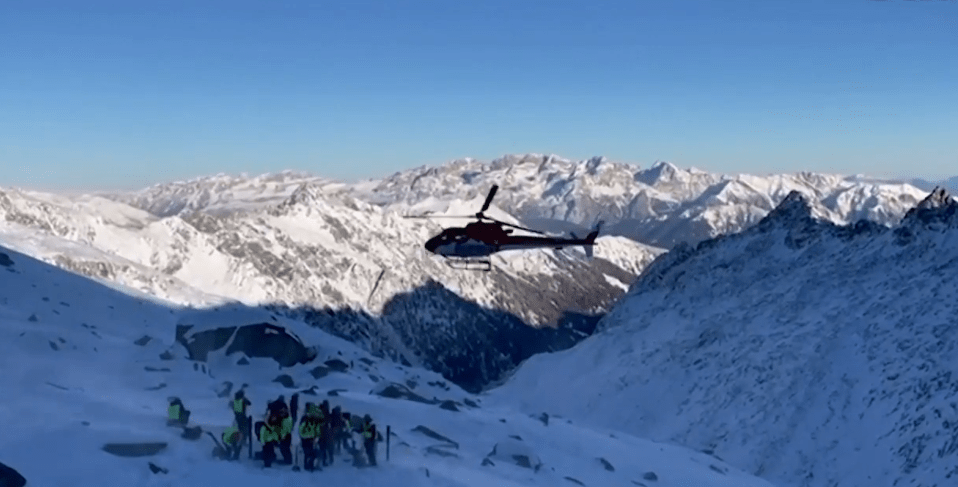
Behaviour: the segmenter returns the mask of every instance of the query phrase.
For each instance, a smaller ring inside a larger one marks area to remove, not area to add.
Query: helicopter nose
[[[439,244],[439,237],[433,237],[427,241],[424,245],[425,249],[431,253],[435,253],[437,248]]]

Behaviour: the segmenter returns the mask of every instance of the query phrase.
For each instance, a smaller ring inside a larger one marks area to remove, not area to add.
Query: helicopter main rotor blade
[[[546,233],[541,231],[504,222],[488,217],[483,217],[486,219],[500,224],[501,225],[522,230],[542,235],[547,235]]]
[[[489,192],[479,213],[480,214],[484,213],[489,207],[498,189],[498,185],[493,184]]]
[[[403,218],[415,218],[422,219],[445,218],[457,218],[464,219],[462,218],[468,219],[475,218],[474,215],[465,216],[447,215],[404,215]]]

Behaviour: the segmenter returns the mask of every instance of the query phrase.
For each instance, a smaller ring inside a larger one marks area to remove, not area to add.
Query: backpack
[[[262,421],[258,421],[257,423],[256,421],[254,428],[255,434],[257,441],[261,441],[260,436],[261,430],[265,423]]]

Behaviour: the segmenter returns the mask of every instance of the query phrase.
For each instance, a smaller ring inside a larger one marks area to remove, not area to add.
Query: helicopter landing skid
[[[446,264],[453,269],[462,270],[467,270],[482,271],[486,272],[491,271],[492,267],[491,262],[487,260],[464,258],[450,257],[446,257]]]

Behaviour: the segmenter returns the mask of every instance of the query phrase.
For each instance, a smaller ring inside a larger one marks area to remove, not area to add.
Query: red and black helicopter
[[[492,266],[490,260],[485,258],[494,253],[507,250],[516,250],[540,248],[550,248],[559,249],[570,246],[583,246],[588,257],[593,257],[592,249],[603,222],[599,221],[594,230],[584,238],[578,238],[573,232],[571,240],[556,237],[516,236],[511,235],[514,228],[542,235],[547,235],[544,232],[500,221],[484,215],[498,189],[498,185],[493,185],[479,212],[471,216],[449,216],[443,215],[407,216],[407,218],[476,218],[477,221],[469,223],[464,227],[445,228],[442,232],[428,240],[423,247],[430,252],[444,257],[449,266],[458,269],[490,271]]]

